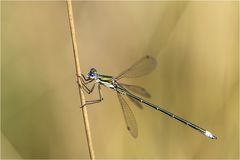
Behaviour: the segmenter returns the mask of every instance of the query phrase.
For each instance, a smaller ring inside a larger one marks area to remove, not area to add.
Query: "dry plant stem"
[[[81,106],[86,103],[84,95],[82,89],[82,85],[81,81],[79,77],[81,74],[80,66],[79,62],[78,53],[76,37],[74,23],[72,8],[72,5],[71,0],[67,0],[67,5],[68,11],[69,21],[71,32],[72,41],[73,47],[74,56],[75,64],[77,79],[77,80],[79,84],[79,93],[81,104]],[[90,156],[91,159],[95,159],[95,157],[92,143],[91,134],[88,118],[88,115],[86,106],[84,106],[83,108],[82,106],[82,111],[84,122],[85,129],[87,138],[88,148]]]

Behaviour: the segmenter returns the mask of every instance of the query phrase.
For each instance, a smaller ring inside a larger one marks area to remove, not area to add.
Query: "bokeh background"
[[[89,119],[96,158],[104,159],[109,158],[128,158],[132,159],[143,158],[151,159],[170,158],[239,158],[239,74],[238,70],[239,34],[239,5],[238,1],[213,2],[202,1],[194,2],[172,2],[168,1],[148,2],[127,1],[123,2],[107,2],[81,1],[73,3],[73,7],[82,72],[86,74],[89,68],[96,67],[100,73],[112,75],[116,75],[147,54],[153,56],[158,62],[157,70],[142,78],[125,80],[126,83],[144,86],[152,95],[150,101],[199,125],[209,130],[218,136],[218,140],[210,140],[193,130],[148,107],[141,110],[130,103],[138,123],[139,135],[136,140],[128,133],[116,94],[111,90],[103,87],[104,102],[88,107]],[[89,158],[81,110],[76,81],[72,47],[67,12],[66,2],[14,2],[1,1],[1,158],[15,159],[48,158]],[[94,95],[86,97],[92,99]]]

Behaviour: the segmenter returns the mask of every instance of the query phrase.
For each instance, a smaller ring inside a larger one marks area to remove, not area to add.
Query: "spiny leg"
[[[82,83],[86,85],[92,82],[93,80],[94,82],[94,79],[86,78],[82,73],[81,76],[76,76],[79,77]]]
[[[87,102],[80,107],[84,107],[84,106],[93,104],[101,102],[103,99],[102,95],[101,90],[100,84],[98,84],[98,85],[99,99],[92,100],[86,101]],[[92,88],[89,90],[91,92],[86,92],[89,94],[94,90],[95,84],[94,84]]]
[[[86,78],[82,73],[81,76],[78,76],[80,79],[82,83],[82,87],[85,92],[89,94],[91,94],[93,91],[95,87],[96,83],[94,83],[90,89],[87,85],[87,84],[92,82],[95,80],[93,79]],[[86,105],[88,105],[98,103],[102,101],[103,100],[101,90],[100,84],[98,84],[99,99],[92,100],[86,101],[87,102],[80,107],[82,107]],[[79,82],[78,83],[80,86]]]
[[[87,88],[89,87],[84,83],[81,85],[83,86],[83,90],[87,93],[89,94],[92,93],[95,87],[96,83],[93,84],[91,88]]]
[[[78,76],[78,79],[79,77],[82,83],[82,85],[80,85],[79,80],[77,82],[80,87],[82,87],[82,88],[85,92],[89,94],[94,90],[95,84],[95,82],[91,88],[90,90],[89,87],[86,85],[94,81],[94,79],[87,78],[86,79],[82,73],[81,76]]]

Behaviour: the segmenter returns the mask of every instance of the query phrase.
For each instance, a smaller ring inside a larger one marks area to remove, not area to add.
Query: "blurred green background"
[[[104,102],[88,107],[89,118],[96,158],[128,158],[132,159],[143,158],[151,159],[170,158],[239,158],[239,74],[238,70],[239,34],[239,2],[233,2],[169,2],[165,1],[157,2],[91,2],[73,2],[73,7],[80,57],[81,69],[86,74],[89,68],[96,67],[100,73],[112,75],[116,75],[142,57],[147,54],[155,57],[158,62],[157,69],[149,75],[141,78],[125,80],[129,83],[144,86],[152,95],[150,101],[199,125],[209,130],[218,136],[218,140],[210,140],[193,130],[148,107],[141,110],[130,103],[138,123],[139,135],[137,139],[132,138],[127,130],[116,94],[111,90],[103,87]],[[26,159],[37,158],[89,158],[78,93],[68,20],[66,2],[12,2],[2,1],[1,7],[1,158],[21,158]],[[88,100],[93,97],[87,96]]]

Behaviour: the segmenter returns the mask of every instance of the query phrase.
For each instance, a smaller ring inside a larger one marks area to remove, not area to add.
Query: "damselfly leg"
[[[82,88],[86,93],[91,94],[94,90],[96,83],[93,84],[91,88],[88,88],[87,84],[92,82],[94,80],[89,79],[91,80],[85,78],[84,76],[80,76],[80,77],[82,84]],[[97,99],[91,100],[87,100],[86,103],[81,106],[81,107],[85,107],[84,106],[93,104],[101,102],[103,99],[102,93],[101,92],[101,88],[100,84],[97,84],[99,98]]]

